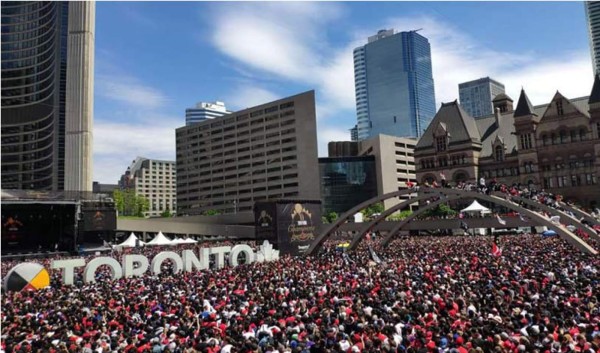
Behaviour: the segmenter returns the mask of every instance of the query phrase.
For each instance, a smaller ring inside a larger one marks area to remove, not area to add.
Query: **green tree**
[[[221,215],[220,211],[212,209],[202,212],[202,215],[207,216]]]
[[[411,210],[403,210],[405,211],[398,212],[391,215],[386,218],[386,220],[391,221],[399,221],[403,220],[409,216],[413,213]]]
[[[161,213],[161,217],[168,218],[168,217],[172,217],[172,213],[170,211],[168,207]]]
[[[327,223],[331,223],[335,222],[338,218],[338,214],[336,212],[332,211],[328,213],[327,213],[325,217],[326,217],[327,221]]]
[[[445,204],[439,204],[439,205],[432,209],[431,209],[424,213],[426,217],[446,217],[455,215],[457,212]]]
[[[124,196],[122,190],[116,189],[113,192],[113,199],[115,203],[115,206],[117,210],[119,215],[124,215]]]
[[[328,224],[329,222],[329,221],[326,216],[321,216],[322,223],[324,224]]]
[[[378,203],[374,204],[361,211],[365,217],[369,218],[374,214],[379,214],[385,211],[384,206],[382,202]]]
[[[150,202],[148,199],[141,195],[135,195],[134,202],[134,214],[132,215],[139,217],[144,217],[144,213],[148,211],[149,211],[150,206]]]
[[[144,212],[148,211],[150,207],[150,203],[148,199],[141,195],[136,195],[134,189],[126,189],[124,190],[114,190],[113,195],[114,201],[115,199],[115,204],[120,216],[125,216],[144,217]]]

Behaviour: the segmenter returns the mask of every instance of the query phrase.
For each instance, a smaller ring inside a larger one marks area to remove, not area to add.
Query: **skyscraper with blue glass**
[[[355,89],[356,99],[358,139],[363,140],[381,134],[403,137],[419,137],[427,126],[435,114],[435,97],[432,70],[430,44],[427,39],[414,31],[396,33],[391,30],[381,30],[375,35],[368,38],[368,43],[354,50]]]

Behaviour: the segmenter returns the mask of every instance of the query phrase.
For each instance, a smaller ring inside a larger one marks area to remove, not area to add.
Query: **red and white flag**
[[[492,244],[492,250],[491,252],[493,256],[498,257],[502,255],[502,249],[499,247],[497,245],[494,241]]]

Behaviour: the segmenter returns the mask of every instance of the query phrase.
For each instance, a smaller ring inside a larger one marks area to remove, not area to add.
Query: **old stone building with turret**
[[[415,151],[416,176],[419,183],[441,183],[442,178],[453,184],[463,181],[475,183],[482,177],[489,181],[495,178],[499,183],[527,185],[563,196],[565,200],[587,207],[600,207],[600,135],[600,78],[596,76],[590,96],[571,99],[564,97],[558,90],[549,103],[537,106],[531,104],[524,89],[521,93],[514,109],[512,99],[503,93],[493,99],[495,114],[476,119],[468,115],[457,101],[443,104],[417,144]]]

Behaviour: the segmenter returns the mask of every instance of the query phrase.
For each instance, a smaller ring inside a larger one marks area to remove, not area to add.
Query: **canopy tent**
[[[136,235],[132,232],[128,238],[126,240],[119,244],[115,245],[115,247],[134,247],[137,245],[144,245],[144,242],[138,239]]]
[[[149,242],[145,244],[147,245],[175,245],[178,243],[175,243],[168,238],[161,232],[159,231],[158,235],[153,239]]]
[[[488,208],[487,208],[478,203],[476,199],[473,203],[466,208],[461,210],[461,212],[478,212],[482,214],[492,213],[491,212]]]
[[[542,233],[542,236],[546,237],[555,236],[557,235],[556,231],[552,230],[547,230]]]
[[[184,244],[186,243],[184,239],[180,238],[176,238],[171,241],[172,244]]]
[[[187,238],[183,240],[182,241],[183,244],[193,244],[197,243],[197,241],[192,239],[188,237],[189,238]]]

